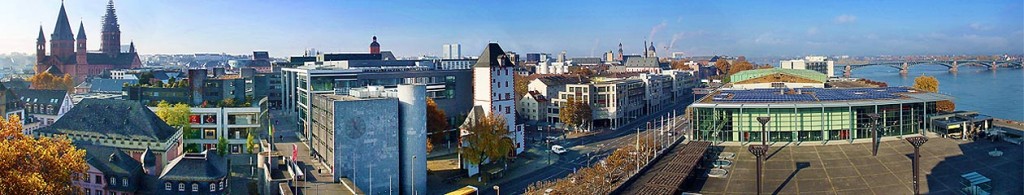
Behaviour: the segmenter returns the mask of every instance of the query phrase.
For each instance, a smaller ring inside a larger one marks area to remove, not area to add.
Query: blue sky
[[[178,1],[115,1],[124,43],[134,40],[141,53],[184,53],[207,52],[242,54],[257,50],[267,50],[274,56],[300,55],[307,47],[327,52],[366,51],[372,35],[378,36],[383,50],[391,50],[400,56],[439,55],[443,43],[462,43],[464,55],[476,55],[487,42],[499,42],[505,49],[522,53],[533,52],[557,53],[566,50],[570,56],[591,56],[615,49],[621,41],[627,53],[639,53],[645,39],[653,41],[662,55],[672,52],[683,52],[690,55],[796,56],[814,54],[838,55],[975,54],[1024,54],[1024,4],[1021,0],[999,1],[714,1],[697,2],[693,1],[408,1],[247,1],[228,0],[214,1],[182,0]],[[0,33],[0,52],[32,52],[40,23],[47,35],[52,33],[60,2],[55,0],[25,1],[1,0],[0,23],[5,27]],[[100,20],[106,5],[106,0],[70,0],[65,4],[75,32],[79,21],[85,22],[90,49],[99,49]]]

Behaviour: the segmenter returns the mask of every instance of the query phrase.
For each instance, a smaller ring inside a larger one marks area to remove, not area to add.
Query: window
[[[83,178],[85,183],[87,183],[91,182],[89,175],[90,174],[86,174]]]
[[[170,182],[165,182],[165,190],[169,191],[172,190],[172,186]]]
[[[217,189],[216,187],[216,183],[210,183],[209,187],[209,191],[212,192],[213,192]]]
[[[193,183],[192,186],[192,191],[194,192],[198,192],[198,189],[199,185],[195,183]]]
[[[224,186],[224,181],[220,181],[219,184],[219,189],[222,190],[223,190],[223,189],[225,185]]]
[[[115,186],[117,185],[116,178],[117,177],[110,177],[110,185]]]
[[[117,193],[113,191],[108,191],[110,195],[117,195]]]
[[[126,177],[122,179],[122,186],[128,186],[128,182],[127,177]]]
[[[184,183],[179,183],[178,187],[179,189],[179,191],[185,191],[185,187]]]
[[[95,178],[96,184],[102,184],[102,176],[98,175],[96,175]]]

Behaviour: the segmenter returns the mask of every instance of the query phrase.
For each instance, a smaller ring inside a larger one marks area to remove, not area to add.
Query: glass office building
[[[880,137],[888,137],[922,133],[926,126],[925,117],[936,113],[936,102],[952,98],[941,94],[924,92],[904,87],[887,87],[883,88],[822,88],[723,90],[716,91],[690,106],[692,119],[693,139],[717,142],[738,142],[742,144],[761,141],[761,124],[757,121],[757,117],[768,116],[771,120],[765,125],[769,142],[810,142],[825,143],[835,141],[844,141],[851,142],[857,139],[871,139],[871,129],[876,123],[880,130]],[[868,113],[877,113],[879,117],[875,122],[869,117]]]

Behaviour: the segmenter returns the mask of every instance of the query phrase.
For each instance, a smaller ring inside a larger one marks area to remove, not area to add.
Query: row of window
[[[90,177],[87,176],[91,174],[87,174],[84,176],[78,177],[76,173],[76,177],[81,181],[85,183],[89,183],[93,181],[95,181],[95,184],[103,184],[103,176],[98,174],[94,176],[94,180],[90,180]],[[117,186],[118,182],[117,181],[117,177],[109,177],[110,182],[109,183],[110,186]],[[121,180],[121,185],[123,186],[127,186],[129,182],[127,177],[123,177]]]
[[[219,190],[223,190],[225,186],[225,183],[222,179],[222,181],[215,183],[209,183],[209,190],[210,192],[214,192]],[[182,192],[186,191],[186,187],[185,182],[179,182],[178,185],[178,191]],[[191,191],[194,192],[198,192],[199,190],[199,184],[197,183],[192,183],[191,186]],[[172,182],[165,182],[165,190],[167,191],[171,191],[173,190],[172,186]]]

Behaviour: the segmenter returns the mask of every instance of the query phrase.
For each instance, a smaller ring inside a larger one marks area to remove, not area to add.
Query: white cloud
[[[857,18],[858,17],[851,15],[845,14],[843,15],[838,16],[835,18],[835,22],[838,24],[843,24],[852,23],[856,22]]]
[[[808,34],[806,35],[814,35],[818,34],[819,30],[817,27],[812,27],[808,29],[806,33]]]
[[[976,22],[969,24],[968,27],[974,30],[980,31],[984,31],[992,29],[992,26],[983,24],[981,23]]]

